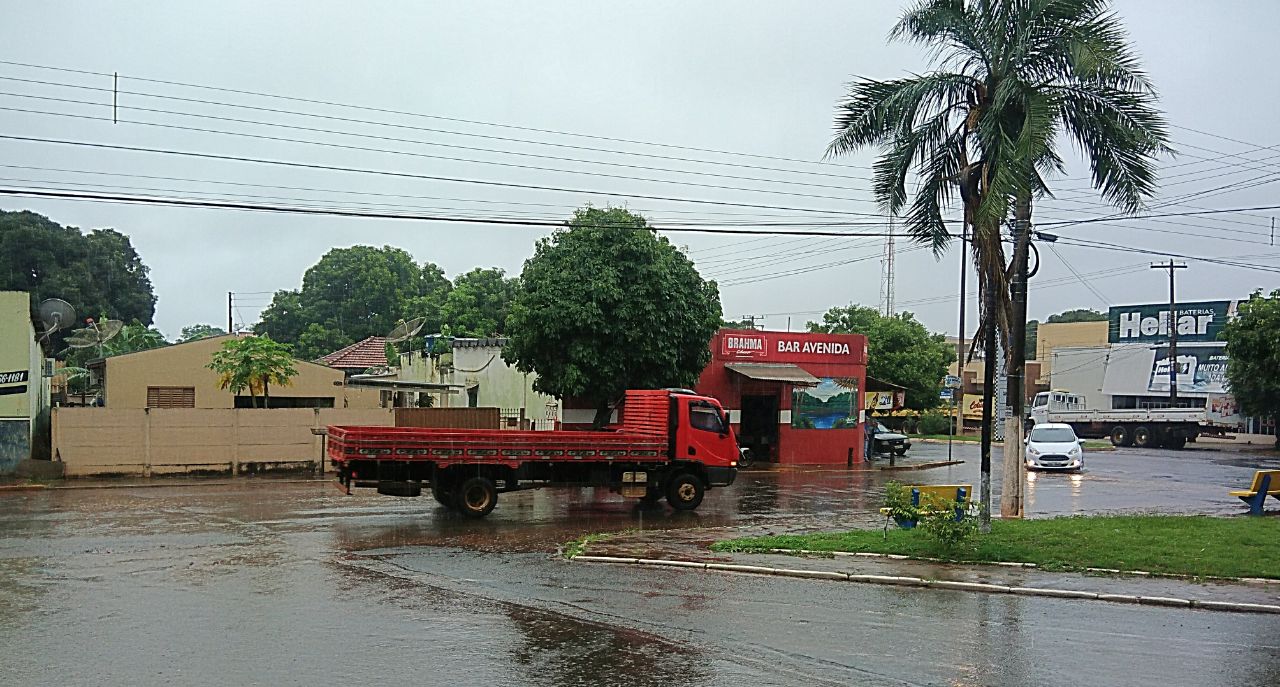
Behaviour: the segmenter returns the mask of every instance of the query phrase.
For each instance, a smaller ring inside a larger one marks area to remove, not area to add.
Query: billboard
[[[1203,346],[1184,348],[1180,346],[1177,351],[1177,384],[1179,392],[1221,394],[1226,393],[1227,389],[1226,373],[1228,357],[1224,346],[1207,347]],[[1169,350],[1166,346],[1155,349],[1147,390],[1151,392],[1168,394],[1170,386],[1170,367]]]
[[[1113,343],[1145,343],[1166,342],[1169,337],[1169,304],[1157,304],[1122,306],[1114,306],[1109,309],[1108,342]],[[1228,319],[1235,317],[1238,301],[1181,302],[1177,306],[1177,334],[1179,342],[1216,342]]]

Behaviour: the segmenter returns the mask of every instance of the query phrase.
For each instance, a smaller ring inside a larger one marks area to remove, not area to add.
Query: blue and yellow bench
[[[1229,491],[1229,495],[1237,497],[1250,506],[1249,515],[1262,515],[1264,502],[1268,494],[1280,500],[1280,470],[1259,470],[1255,472],[1250,489]]]
[[[972,485],[904,485],[911,493],[911,504],[917,508],[926,511],[938,511],[953,501],[956,505],[954,509],[956,522],[962,520],[971,500],[972,492]],[[890,508],[881,508],[880,513],[886,517],[890,515]]]

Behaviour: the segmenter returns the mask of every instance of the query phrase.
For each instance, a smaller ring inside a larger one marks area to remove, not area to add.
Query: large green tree
[[[1071,323],[1084,322],[1107,321],[1108,315],[1098,311],[1086,308],[1079,308],[1061,312],[1048,317],[1045,323]]]
[[[504,270],[496,268],[488,269],[476,268],[457,277],[443,304],[441,319],[450,326],[455,335],[480,337],[507,333],[507,322],[510,309],[518,289],[518,279],[506,278]]]
[[[83,316],[103,314],[111,318],[151,325],[156,301],[146,267],[127,236],[111,229],[97,229],[86,234],[77,228],[58,224],[46,217],[29,211],[11,212],[0,211],[0,289],[31,292],[33,316],[38,328],[42,327],[34,310],[41,300],[57,297],[68,302]],[[55,337],[51,350],[60,350],[60,337]]]
[[[931,333],[909,311],[885,317],[875,308],[851,304],[845,307],[833,307],[825,313],[821,322],[808,322],[808,329],[815,332],[864,334],[868,340],[868,363],[867,374],[875,379],[906,387],[906,407],[921,411],[938,405],[940,384],[956,354],[954,347],[946,342],[944,335]]]
[[[855,81],[836,113],[837,133],[828,150],[836,156],[870,146],[885,150],[874,166],[873,189],[886,212],[905,215],[905,230],[940,253],[954,236],[942,214],[958,199],[973,248],[982,303],[983,328],[995,326],[1007,344],[1012,418],[1006,422],[1005,479],[1001,508],[1007,517],[1022,514],[1021,407],[1023,401],[1022,368],[1025,355],[1025,268],[1033,199],[1048,192],[1047,176],[1064,170],[1059,146],[1069,141],[1089,159],[1093,182],[1105,198],[1127,212],[1136,212],[1155,190],[1155,157],[1167,150],[1168,133],[1151,85],[1126,42],[1124,28],[1106,0],[921,0],[905,13],[890,36],[929,46],[940,68],[924,74],[892,80]],[[1006,263],[1000,229],[1010,214],[1017,221],[1012,265]],[[909,201],[908,183],[916,192]]]
[[[216,326],[204,323],[199,323],[183,327],[176,342],[181,343],[217,336],[225,335],[227,332]]]
[[[1280,417],[1280,290],[1273,290],[1268,297],[1258,290],[1248,301],[1240,303],[1238,317],[1228,322],[1222,334],[1227,343],[1228,364],[1227,373],[1231,392],[1244,412],[1255,417]],[[1277,447],[1280,448],[1280,434],[1277,434]]]
[[[611,408],[628,388],[655,388],[693,385],[710,358],[709,341],[721,323],[722,312],[716,282],[703,280],[687,257],[651,228],[643,217],[619,208],[576,210],[567,228],[537,242],[534,256],[526,261],[508,321],[510,340],[502,356],[522,371],[537,373],[536,390],[559,397],[574,396],[588,400],[596,407],[595,426],[606,424]]]
[[[360,246],[332,249],[305,273],[301,290],[278,290],[254,330],[279,342],[293,344],[299,358],[313,359],[366,337],[386,335],[402,318],[426,317],[428,331],[433,331],[442,324],[441,311],[451,286],[439,267],[430,263],[418,265],[406,250],[389,246],[379,248]]]

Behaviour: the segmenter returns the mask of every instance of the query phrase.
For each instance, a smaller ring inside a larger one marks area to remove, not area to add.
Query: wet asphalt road
[[[1280,683],[1280,618],[966,593],[565,563],[552,555],[558,543],[589,532],[637,529],[833,527],[867,520],[887,478],[936,483],[977,482],[976,449],[957,446],[963,465],[901,473],[823,471],[748,472],[730,489],[712,491],[698,513],[641,512],[612,496],[585,490],[508,494],[485,522],[462,521],[427,499],[402,500],[365,493],[348,498],[325,484],[245,479],[221,486],[52,490],[0,494],[0,685],[287,684],[786,685],[833,684],[1022,685],[1222,685]],[[1225,513],[1241,512],[1224,494],[1266,463],[1239,453],[1192,451],[1169,454],[1131,450],[1091,454],[1085,475],[1037,474],[1027,501],[1034,515],[1131,509]],[[945,456],[945,445],[919,445],[919,458]]]

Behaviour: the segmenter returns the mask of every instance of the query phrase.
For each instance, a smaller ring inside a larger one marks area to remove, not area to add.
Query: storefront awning
[[[725,368],[754,380],[782,382],[802,386],[815,386],[821,383],[819,379],[798,366],[793,364],[745,363],[726,363]]]

